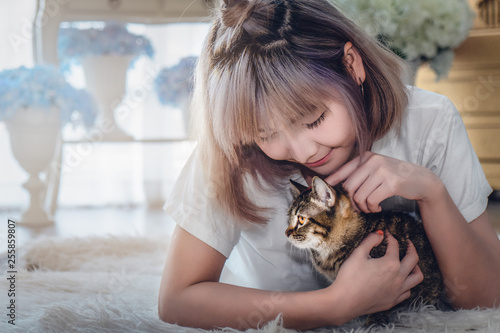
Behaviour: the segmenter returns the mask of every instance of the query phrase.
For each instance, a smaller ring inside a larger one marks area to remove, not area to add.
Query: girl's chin
[[[306,166],[302,166],[311,172],[317,175],[324,177],[330,176],[331,175],[338,171],[341,167],[351,160],[350,156],[349,158],[343,158],[340,163],[338,159],[331,160],[327,163],[319,167],[312,167],[310,168]]]
[[[301,164],[302,173],[314,176],[315,175],[323,177],[327,177],[333,174],[338,171],[341,167],[353,159],[357,155],[356,152],[355,147],[349,147],[349,149],[339,147],[333,153],[325,164],[318,166],[313,166],[305,164]]]
[[[313,172],[318,175],[322,177],[322,178],[327,177],[331,175],[337,171],[339,169],[337,168],[319,168],[315,170],[310,170]]]
[[[325,165],[321,167],[314,168],[310,168],[304,165],[302,165],[302,173],[306,175],[308,175],[312,177],[315,176],[319,176],[323,178],[327,177],[336,172],[339,168],[339,166],[331,166]]]

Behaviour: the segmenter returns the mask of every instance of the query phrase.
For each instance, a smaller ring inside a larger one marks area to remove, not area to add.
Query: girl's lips
[[[311,163],[306,163],[305,165],[308,167],[318,167],[324,165],[328,160],[333,150],[332,148],[329,153],[325,156],[319,160]]]

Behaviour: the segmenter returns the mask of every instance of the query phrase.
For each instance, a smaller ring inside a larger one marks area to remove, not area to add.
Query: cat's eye
[[[305,222],[305,218],[302,216],[298,216],[297,220],[300,225],[304,225]]]

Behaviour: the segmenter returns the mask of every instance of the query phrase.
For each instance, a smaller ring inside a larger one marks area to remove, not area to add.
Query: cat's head
[[[304,248],[316,249],[326,242],[332,242],[337,237],[346,232],[350,222],[356,219],[356,213],[352,208],[350,200],[347,192],[341,185],[331,186],[318,177],[314,177],[312,181],[312,186],[309,188],[290,180],[295,197],[288,211],[289,220],[286,235],[291,243],[297,247]]]

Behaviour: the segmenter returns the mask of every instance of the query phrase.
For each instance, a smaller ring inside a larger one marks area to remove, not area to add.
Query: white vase
[[[97,56],[89,56],[82,59],[80,61],[85,74],[87,89],[95,98],[99,106],[100,111],[96,120],[96,128],[101,131],[104,141],[120,141],[133,139],[132,137],[121,129],[117,124],[115,118],[114,111],[125,95],[127,71],[130,64],[134,57],[133,55],[101,55]]]
[[[60,134],[60,128],[59,111],[54,108],[49,110],[31,109],[18,110],[6,123],[10,136],[10,141],[13,154],[16,159],[23,169],[29,174],[29,178],[22,186],[29,191],[30,197],[30,202],[28,207],[23,213],[17,224],[33,227],[42,227],[52,225],[54,222],[42,206],[41,195],[46,186],[40,179],[39,174],[46,169],[53,157]]]

